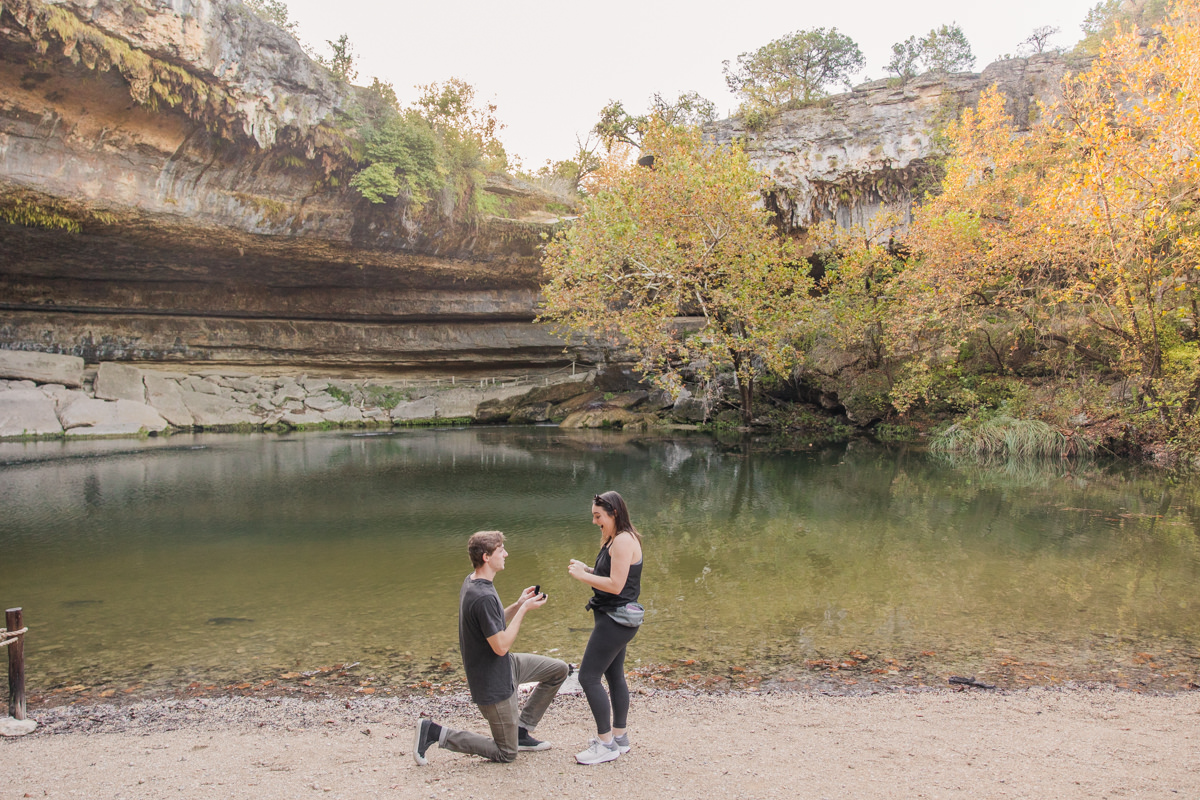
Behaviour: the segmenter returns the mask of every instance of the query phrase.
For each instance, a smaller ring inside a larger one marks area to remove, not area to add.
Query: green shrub
[[[387,410],[393,409],[402,402],[407,402],[411,399],[408,391],[385,386],[370,385],[362,387],[362,390],[369,404]]]
[[[343,404],[350,405],[352,400],[352,397],[350,393],[331,384],[326,387],[326,391],[329,395]]]
[[[447,172],[440,143],[432,127],[417,114],[391,112],[366,127],[364,133],[366,166],[350,179],[350,184],[372,203],[379,204],[405,193],[413,205],[419,208],[444,184]]]

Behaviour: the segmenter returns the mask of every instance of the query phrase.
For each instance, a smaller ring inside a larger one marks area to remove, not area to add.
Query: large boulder
[[[344,405],[340,405],[323,413],[324,419],[329,422],[336,423],[340,425],[349,425],[362,424],[364,421],[364,415],[360,410],[352,406]]]
[[[57,412],[61,417],[62,411],[72,404],[84,400],[91,400],[91,396],[82,390],[68,389],[60,385],[42,385],[39,390],[54,400]]]
[[[515,385],[497,387],[480,390],[475,388],[460,388],[448,390],[432,395],[436,409],[436,417],[446,419],[475,418],[481,404],[488,401],[498,401],[525,394],[530,390],[524,386]]]
[[[368,408],[361,410],[361,415],[364,421],[376,425],[389,425],[391,422],[391,412],[387,409],[377,407],[373,408]]]
[[[0,378],[8,379],[27,380],[45,384],[60,384],[75,388],[82,386],[84,363],[81,357],[43,353],[0,349]]]
[[[244,377],[232,376],[226,378],[225,384],[237,392],[242,392],[254,394],[265,388],[261,380],[254,377]]]
[[[36,389],[19,389],[0,392],[0,438],[10,438],[26,436],[38,436],[59,435],[63,433],[63,428],[57,416],[55,399]]]
[[[476,409],[473,417],[475,422],[486,424],[495,424],[507,422],[512,416],[524,403],[524,396],[506,400],[491,400],[480,403]]]
[[[345,407],[345,403],[323,392],[308,395],[303,401],[306,407],[323,414],[332,411],[336,409]]]
[[[533,388],[521,394],[485,400],[479,404],[473,416],[476,422],[487,423],[496,423],[508,421],[515,423],[526,423],[532,421],[543,421],[550,417],[545,412],[547,407],[568,402],[575,398],[592,392],[591,373],[552,384]],[[560,412],[559,417],[566,415]]]
[[[650,390],[645,402],[645,406],[656,411],[674,407],[675,399],[668,390],[660,388],[655,388]]]
[[[583,428],[644,427],[648,421],[646,416],[627,409],[604,406],[599,408],[585,408],[570,415],[560,422],[560,428]]]
[[[320,413],[306,408],[296,410],[285,410],[277,420],[275,415],[270,415],[268,419],[272,425],[277,421],[294,428],[300,427],[320,425],[326,421]],[[265,425],[268,420],[264,420]]]
[[[702,396],[697,396],[685,387],[677,397],[672,407],[671,416],[678,421],[686,423],[704,422],[710,414],[710,408]]]
[[[290,400],[294,400],[303,401],[307,395],[307,391],[291,379],[284,379],[280,386],[275,392],[271,400],[272,404],[276,406],[282,406]]]
[[[149,431],[163,431],[170,427],[170,423],[148,404],[122,399],[117,399],[114,404],[116,408],[114,423],[118,424],[137,425],[142,429]]]
[[[437,406],[432,396],[398,404],[391,410],[390,417],[394,422],[409,422],[429,420],[437,418]]]
[[[593,375],[589,374],[583,375],[546,386],[534,388],[525,396],[524,401],[529,404],[547,402],[554,404],[561,403],[593,390]]]
[[[141,370],[135,367],[114,362],[102,362],[99,366],[94,384],[94,393],[96,398],[104,400],[125,400],[141,403],[146,402],[146,393]]]
[[[99,424],[111,422],[115,414],[115,404],[99,399],[87,398],[78,400],[65,405],[58,409],[58,418],[65,431],[80,427],[89,427]]]
[[[154,408],[172,425],[179,428],[191,428],[195,423],[195,419],[184,402],[182,389],[175,380],[147,373],[144,378],[148,403]]]
[[[509,416],[509,422],[513,424],[527,424],[545,422],[549,420],[552,407],[551,403],[547,401],[527,405],[523,405]]]
[[[550,411],[550,418],[560,420],[584,408],[594,405],[598,407],[603,404],[603,393],[598,391],[593,391],[573,397],[559,404]]]
[[[234,390],[230,387],[222,385],[220,377],[214,376],[203,377],[191,374],[179,382],[181,388],[186,392],[193,392],[227,398],[232,398]]]
[[[610,405],[620,408],[632,408],[641,404],[648,400],[650,393],[643,389],[640,389],[616,395],[606,401]]]
[[[258,424],[261,420],[245,407],[228,398],[198,392],[182,391],[181,396],[184,405],[192,417],[195,426],[205,428],[224,428]]]
[[[63,428],[71,435],[125,435],[143,432],[161,432],[171,426],[156,410],[147,404],[126,400],[107,401],[98,399],[84,399],[72,403],[59,410],[58,415]]]

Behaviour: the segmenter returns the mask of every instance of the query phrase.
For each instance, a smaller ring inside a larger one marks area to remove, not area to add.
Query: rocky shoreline
[[[567,428],[646,427],[665,422],[688,423],[704,420],[708,409],[687,392],[675,399],[664,391],[640,384],[628,371],[617,368],[530,373],[505,377],[374,378],[349,380],[297,372],[275,375],[258,375],[236,369],[194,368],[103,362],[89,369],[79,357],[0,349],[0,439],[93,438],[156,435],[180,431],[298,430],[463,423],[512,424],[555,423]]]

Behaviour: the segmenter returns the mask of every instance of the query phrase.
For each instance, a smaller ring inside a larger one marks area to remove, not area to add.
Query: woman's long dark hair
[[[627,506],[621,495],[615,491],[609,491],[594,496],[593,505],[600,507],[613,516],[616,524],[616,534],[627,531],[636,537],[638,541],[642,542],[642,536],[632,524]]]

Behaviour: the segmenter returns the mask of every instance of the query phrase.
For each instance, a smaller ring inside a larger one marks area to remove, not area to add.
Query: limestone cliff
[[[364,91],[340,82],[306,56],[296,41],[233,0],[0,0],[0,347],[52,350],[88,358],[245,362],[312,362],[385,365],[562,361],[562,342],[531,322],[537,292],[539,235],[552,227],[545,216],[527,220],[469,215],[448,191],[418,212],[401,200],[373,206],[345,185],[355,166],[345,119]],[[500,177],[486,190],[531,198],[537,190]]]
[[[348,121],[365,96],[308,59],[297,42],[234,0],[0,0],[0,347],[74,354],[89,359],[391,366],[545,364],[565,359],[562,342],[532,321],[538,292],[540,238],[557,224],[549,214],[486,216],[468,211],[450,189],[419,210],[401,199],[374,206],[348,187],[358,145]],[[864,221],[886,204],[909,209],[936,155],[935,131],[994,81],[1004,89],[1019,120],[1028,120],[1038,100],[1050,99],[1067,66],[1060,57],[1040,56],[995,63],[982,73],[920,78],[898,86],[879,80],[808,108],[783,113],[761,131],[748,131],[737,119],[717,123],[710,130],[720,142],[744,137],[756,163],[774,182],[768,201],[795,230],[827,217],[845,224]],[[536,188],[494,175],[485,188],[510,208],[546,204]]]
[[[901,83],[890,80],[873,81],[808,107],[781,113],[760,131],[749,130],[738,118],[715,123],[710,130],[717,142],[744,141],[755,167],[769,176],[773,184],[768,200],[791,229],[802,229],[822,219],[836,219],[841,226],[864,223],[886,206],[896,208],[907,221],[914,201],[930,185],[932,160],[938,155],[936,133],[964,108],[975,104],[983,90],[996,84],[1008,99],[1008,108],[1019,126],[1027,125],[1039,102],[1048,103],[1057,96],[1059,83],[1071,66],[1063,56],[1047,54],[992,63],[980,73],[930,74]]]

